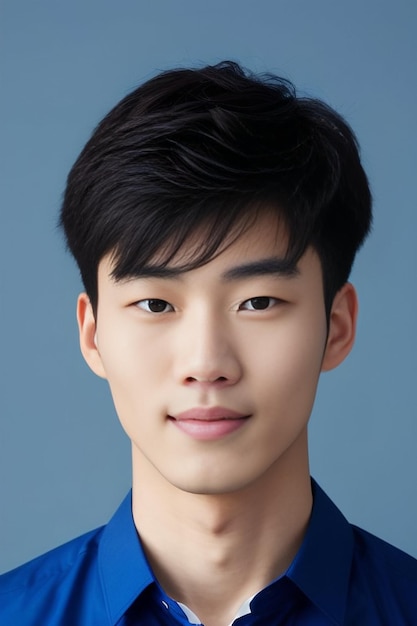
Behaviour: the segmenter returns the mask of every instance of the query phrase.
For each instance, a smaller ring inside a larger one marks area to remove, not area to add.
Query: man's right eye
[[[150,313],[163,313],[170,312],[174,310],[171,304],[164,300],[158,299],[145,299],[137,302],[136,305],[143,310]]]

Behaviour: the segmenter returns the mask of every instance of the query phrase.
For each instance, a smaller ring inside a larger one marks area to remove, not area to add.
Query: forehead
[[[123,256],[123,250],[107,254],[99,265],[105,265],[116,282],[142,275],[151,275],[153,269],[157,273],[164,271],[168,274],[172,271],[184,273],[203,266],[211,265],[219,258],[235,263],[250,258],[254,259],[269,256],[275,256],[285,259],[288,255],[288,237],[287,230],[283,221],[277,214],[270,211],[263,210],[255,215],[247,217],[232,225],[223,236],[222,228],[213,223],[206,225],[200,225],[186,237],[182,239],[176,238],[175,234],[144,262],[142,259],[134,260],[121,273],[120,268],[120,260]]]
[[[197,235],[186,241],[176,256],[167,263],[162,262],[157,256],[144,265],[139,266],[130,273],[120,278],[114,276],[114,264],[110,255],[102,259],[98,269],[98,301],[110,306],[120,298],[135,299],[146,297],[162,297],[161,294],[171,293],[173,288],[176,293],[187,294],[208,299],[226,294],[231,296],[238,289],[256,285],[262,290],[278,287],[292,290],[284,292],[290,297],[306,300],[319,298],[321,303],[323,299],[323,280],[321,263],[318,255],[314,248],[309,246],[300,257],[294,258],[287,254],[288,240],[286,231],[276,219],[263,215],[257,221],[233,238],[205,263],[189,266],[193,256],[199,252],[199,246],[204,245],[203,234]],[[169,292],[157,290],[169,288]]]
[[[254,250],[265,247],[282,255],[286,253],[288,238],[286,228],[278,216],[271,213],[262,212],[252,219],[243,219],[231,227],[219,244],[214,257],[228,251],[236,255],[244,256]],[[216,238],[216,223],[209,228],[200,227],[185,240],[172,260],[173,264],[179,265],[197,256],[202,249],[210,242],[210,237]],[[165,252],[161,249],[161,258]],[[155,262],[160,255],[156,255]]]

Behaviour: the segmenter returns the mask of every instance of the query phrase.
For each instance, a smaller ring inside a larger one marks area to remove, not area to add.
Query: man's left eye
[[[147,312],[154,313],[164,313],[168,312],[173,311],[173,306],[166,301],[159,299],[145,299],[137,302],[136,305],[141,309]]]
[[[279,302],[276,298],[264,296],[259,297],[255,297],[247,300],[242,303],[239,308],[241,310],[248,310],[252,311],[265,310],[270,308]]]

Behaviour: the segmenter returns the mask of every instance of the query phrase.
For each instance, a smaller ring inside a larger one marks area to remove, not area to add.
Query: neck
[[[289,454],[254,483],[238,492],[207,495],[189,493],[177,488],[164,479],[135,448],[133,452],[133,510],[134,520],[146,553],[157,579],[168,595],[190,607],[207,626],[229,624],[242,603],[260,590],[287,569],[301,544],[311,512],[312,498],[308,464],[306,433],[299,442],[303,454]]]

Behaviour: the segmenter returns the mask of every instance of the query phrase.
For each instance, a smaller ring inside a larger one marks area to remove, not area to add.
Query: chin
[[[244,477],[230,477],[226,481],[224,476],[208,477],[202,477],[199,479],[194,476],[192,480],[170,480],[171,484],[178,489],[184,492],[197,495],[228,495],[244,491],[256,481],[256,478]]]

